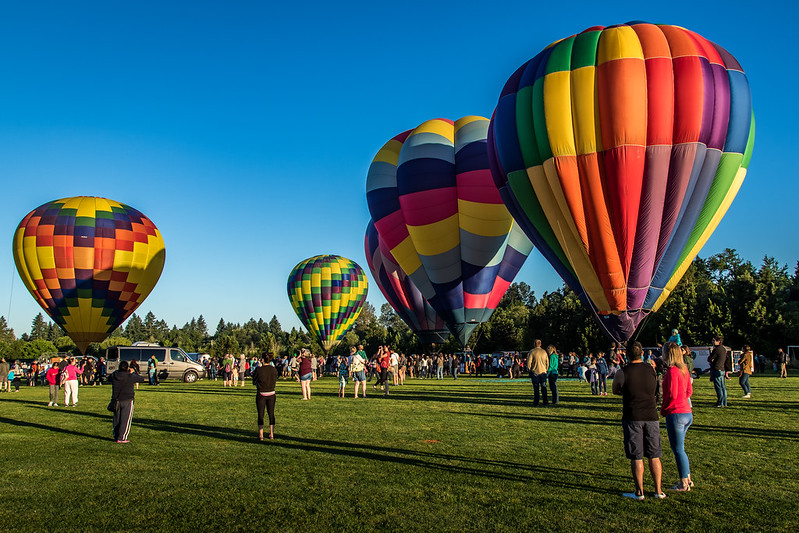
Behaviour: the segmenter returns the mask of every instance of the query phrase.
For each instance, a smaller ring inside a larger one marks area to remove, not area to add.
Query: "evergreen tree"
[[[46,340],[48,336],[50,329],[49,325],[45,319],[43,313],[38,313],[34,318],[32,322],[32,326],[30,335],[30,339],[34,340],[39,339]]]
[[[208,336],[207,324],[202,314],[200,314],[196,322],[196,328],[199,333],[203,339]]]
[[[5,316],[0,316],[0,343],[7,343],[16,340],[13,329],[8,326]]]

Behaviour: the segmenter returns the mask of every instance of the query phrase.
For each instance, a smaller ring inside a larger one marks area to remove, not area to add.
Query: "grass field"
[[[330,376],[314,383],[312,401],[301,401],[299,383],[278,383],[276,440],[257,442],[253,387],[223,390],[221,382],[169,383],[154,387],[143,385],[137,393],[130,445],[117,445],[110,440],[109,387],[84,387],[77,408],[47,407],[47,387],[37,387],[0,395],[0,531],[17,531],[332,531],[797,531],[799,495],[799,379],[754,376],[752,400],[743,400],[736,379],[729,380],[730,408],[715,410],[713,388],[707,379],[695,381],[694,423],[685,440],[696,488],[690,493],[671,493],[665,501],[654,500],[647,472],[647,501],[634,502],[619,495],[633,488],[621,443],[620,398],[591,396],[587,385],[561,380],[561,406],[534,409],[531,405],[532,388],[527,380],[411,380],[403,387],[392,387],[389,399],[372,391],[363,399],[337,397],[338,382]],[[664,488],[677,481],[676,467],[662,426],[664,449]]]

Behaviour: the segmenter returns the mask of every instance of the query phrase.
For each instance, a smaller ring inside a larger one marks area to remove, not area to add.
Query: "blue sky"
[[[11,252],[12,233],[25,214],[48,200],[77,195],[103,196],[128,204],[148,215],[162,231],[167,247],[167,264],[157,287],[140,308],[179,326],[202,313],[213,330],[220,317],[235,322],[276,315],[285,329],[300,325],[287,299],[285,285],[293,265],[321,252],[345,255],[367,269],[362,240],[369,217],[364,190],[369,163],[384,141],[432,117],[490,116],[504,82],[516,68],[549,43],[592,26],[640,20],[686,26],[725,47],[743,64],[752,87],[757,125],[754,155],[745,183],[727,215],[700,255],[704,257],[730,247],[757,264],[766,253],[793,268],[799,258],[799,237],[794,219],[799,191],[795,158],[798,77],[793,50],[797,9],[784,2],[641,2],[630,2],[416,2],[288,3],[280,7],[257,1],[204,2],[6,2],[0,17],[0,175],[3,193],[0,226],[6,235],[5,253],[0,254],[0,312],[20,334],[28,330],[38,307],[17,276]],[[548,263],[534,252],[516,279],[530,284],[539,295],[562,284]],[[367,299],[378,308],[385,302],[374,284]]]

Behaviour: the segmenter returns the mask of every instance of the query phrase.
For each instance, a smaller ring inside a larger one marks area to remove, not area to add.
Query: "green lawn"
[[[799,523],[799,454],[799,379],[754,376],[752,400],[743,400],[736,379],[729,380],[730,408],[713,409],[715,395],[707,378],[695,381],[694,422],[685,441],[696,486],[692,493],[670,493],[665,501],[654,500],[648,476],[646,502],[635,502],[619,496],[633,487],[621,445],[620,398],[591,396],[587,385],[561,380],[562,403],[559,407],[531,408],[532,388],[527,380],[411,380],[406,386],[393,388],[389,399],[369,389],[369,398],[353,400],[351,384],[346,399],[337,398],[337,381],[330,377],[314,383],[312,401],[301,401],[299,383],[278,383],[276,441],[257,442],[253,386],[223,390],[221,382],[173,383],[138,390],[130,445],[117,445],[110,440],[109,387],[82,387],[77,408],[47,407],[47,387],[24,388],[18,393],[0,394],[0,445],[3,467],[0,476],[0,531],[124,531],[147,530],[180,531],[520,531],[549,530],[578,531],[796,531]],[[663,426],[664,486],[671,486],[678,478]]]

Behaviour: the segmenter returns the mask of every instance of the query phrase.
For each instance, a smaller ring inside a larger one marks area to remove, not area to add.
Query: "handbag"
[[[112,398],[109,403],[106,409],[110,412],[116,412],[117,408],[117,399],[113,398]]]

